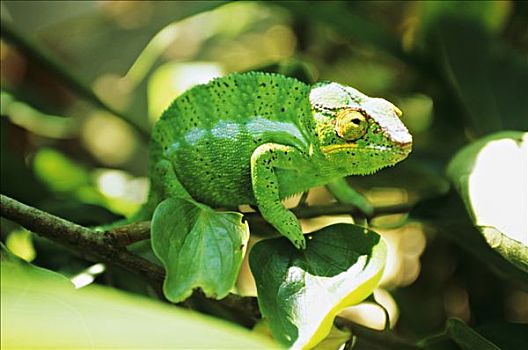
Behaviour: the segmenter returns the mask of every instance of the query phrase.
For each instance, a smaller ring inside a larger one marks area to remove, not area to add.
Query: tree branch
[[[113,246],[111,240],[105,234],[76,224],[40,210],[26,205],[4,195],[0,195],[0,216],[18,223],[29,230],[80,253],[91,260],[101,261],[120,266],[126,269],[143,275],[160,288],[164,277],[164,269],[146,260],[131,253],[124,249]]]
[[[356,206],[348,204],[334,204],[332,205],[304,207],[299,207],[292,209],[292,210],[297,217],[303,219],[308,218],[312,218],[325,215],[334,215],[351,214],[349,215],[362,214]],[[374,207],[374,213],[368,218],[372,218],[378,216],[402,213],[410,211],[414,205],[414,203],[406,202],[400,204]]]
[[[152,283],[156,290],[160,291],[165,273],[163,268],[131,253],[123,247],[135,241],[149,238],[150,222],[146,221],[124,226],[105,232],[101,232],[79,225],[17,201],[7,196],[0,194],[0,216],[13,221],[33,232],[76,251],[90,260],[101,261],[116,265],[144,276]],[[388,349],[396,348],[401,349],[420,349],[415,345],[398,337],[390,332],[373,330],[339,317],[335,320],[337,325],[350,329],[352,333],[369,342]],[[209,303],[213,303],[245,315],[254,321],[260,317],[260,313],[256,304],[256,298],[239,296],[231,294],[219,301],[207,299]],[[199,300],[204,298],[199,291],[192,295]],[[340,208],[350,210],[349,206],[340,206]],[[328,208],[334,214],[337,210]],[[324,211],[328,209],[320,209]]]
[[[7,196],[0,194],[0,216],[13,221],[31,231],[79,253],[89,260],[100,261],[119,266],[127,270],[144,276],[162,297],[162,286],[166,271],[161,267],[128,251],[124,246],[138,240],[146,234],[145,238],[149,238],[150,228],[150,222],[143,222],[121,227],[105,232],[101,232],[82,226],[19,202]],[[221,300],[209,300],[220,306],[244,314],[254,320],[260,315],[256,306],[255,298],[248,298],[231,294]]]
[[[107,238],[113,245],[123,247],[132,243],[150,238],[150,221],[138,222],[116,228],[106,232]],[[291,209],[298,218],[303,219],[317,217],[325,215],[360,214],[360,211],[354,205],[340,204],[334,204],[334,205],[314,206],[309,207],[303,206]],[[409,203],[403,203],[401,204],[375,207],[373,217],[407,212],[411,210],[414,204]],[[259,213],[245,213],[244,216],[248,221],[250,226],[262,228],[263,227],[274,230],[262,217]]]
[[[130,244],[144,240],[149,239],[150,237],[150,229],[151,221],[143,221],[141,222],[137,222],[122,226],[117,227],[108,231],[104,232],[105,237],[113,245],[119,247],[124,247]]]

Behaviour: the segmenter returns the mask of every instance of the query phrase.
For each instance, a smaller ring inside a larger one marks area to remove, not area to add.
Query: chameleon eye
[[[363,136],[367,132],[368,123],[365,117],[361,112],[347,109],[339,112],[336,117],[336,122],[335,126],[338,136],[342,138],[347,141],[353,141]]]

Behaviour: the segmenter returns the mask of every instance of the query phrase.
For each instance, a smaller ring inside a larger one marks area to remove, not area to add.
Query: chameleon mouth
[[[334,145],[324,146],[321,148],[324,153],[331,153],[336,152],[342,150],[353,150],[357,149],[358,145],[354,144],[343,144],[339,145]]]
[[[388,153],[399,154],[403,156],[407,156],[411,151],[412,147],[412,143],[406,143],[404,144],[396,144],[396,147],[392,146],[393,147],[378,145],[371,145],[363,148],[359,148],[357,144],[351,144],[331,145],[322,147],[322,151],[325,153],[333,153],[341,151],[356,151],[361,152],[368,151],[372,151],[380,153]]]

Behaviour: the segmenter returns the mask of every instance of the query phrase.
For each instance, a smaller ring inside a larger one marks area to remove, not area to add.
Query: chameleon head
[[[371,98],[352,88],[335,83],[324,82],[314,86],[310,93],[310,101],[316,122],[316,129],[322,152],[329,161],[347,175],[359,175],[372,173],[384,167],[393,165],[407,157],[412,147],[412,137],[400,119],[401,111],[391,103],[381,98]]]

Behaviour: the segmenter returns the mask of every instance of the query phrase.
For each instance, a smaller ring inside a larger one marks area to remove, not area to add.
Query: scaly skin
[[[152,188],[144,213],[149,216],[161,200],[170,196],[184,196],[214,207],[235,208],[242,203],[256,205],[265,219],[299,248],[304,248],[305,242],[300,226],[294,215],[281,204],[282,199],[316,186],[332,183],[329,189],[339,192],[344,188],[343,176],[371,174],[384,167],[393,165],[406,157],[411,150],[412,138],[398,116],[399,110],[390,103],[382,99],[368,97],[352,88],[328,82],[310,87],[294,79],[274,74],[256,73],[230,75],[190,89],[174,101],[155,126],[152,137],[150,173]],[[339,193],[338,199],[368,207],[350,188]]]

